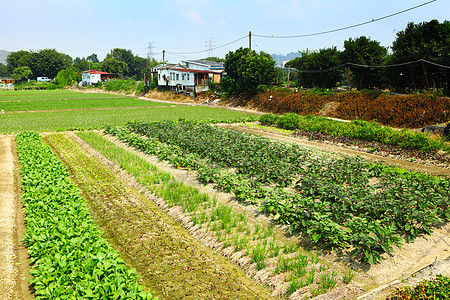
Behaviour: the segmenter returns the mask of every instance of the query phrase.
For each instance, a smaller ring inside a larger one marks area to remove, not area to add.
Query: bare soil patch
[[[28,260],[28,255],[26,247],[20,242],[25,231],[24,218],[19,190],[20,190],[18,175],[18,159],[16,154],[14,137],[2,135],[0,139],[0,235],[1,239],[0,250],[0,299],[34,299],[31,288],[28,283],[30,266]]]

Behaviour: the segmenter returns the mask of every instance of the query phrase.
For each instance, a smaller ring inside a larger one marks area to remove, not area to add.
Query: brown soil
[[[2,135],[0,139],[0,234],[2,241],[0,248],[0,299],[34,299],[31,288],[28,283],[30,277],[29,273],[30,265],[29,267],[27,248],[20,242],[25,232],[24,218],[19,191],[20,189],[18,177],[18,160],[15,148],[15,142],[13,136],[8,136]]]

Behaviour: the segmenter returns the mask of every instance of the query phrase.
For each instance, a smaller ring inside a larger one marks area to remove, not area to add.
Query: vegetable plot
[[[289,225],[290,232],[301,231],[314,242],[326,248],[351,249],[353,255],[372,264],[381,260],[381,253],[393,252],[393,245],[401,246],[404,235],[410,243],[420,234],[429,234],[436,222],[447,222],[450,218],[450,180],[398,170],[378,164],[370,164],[359,158],[329,159],[315,156],[299,146],[273,142],[265,138],[253,136],[208,125],[184,121],[176,122],[167,121],[155,123],[130,123],[126,129],[109,128],[107,132],[115,135],[130,145],[171,162],[179,167],[197,170],[201,181],[214,183],[216,187],[228,192],[233,192],[238,200],[259,204],[260,210],[273,215],[278,222]]]
[[[150,293],[142,291],[142,287],[137,282],[138,277],[134,269],[128,269],[123,261],[102,236],[101,232],[96,228],[78,188],[76,188],[70,180],[66,169],[49,148],[42,141],[39,135],[33,132],[26,132],[16,136],[18,153],[21,165],[21,179],[22,197],[25,207],[27,230],[25,239],[33,266],[31,273],[33,277],[32,281],[35,291],[36,299],[85,299],[89,298],[102,299],[154,299]]]

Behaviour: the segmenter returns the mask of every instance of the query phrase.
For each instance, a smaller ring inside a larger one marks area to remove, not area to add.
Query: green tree
[[[9,72],[7,68],[7,66],[2,63],[0,63],[0,76],[9,76],[10,73]]]
[[[118,74],[123,75],[128,73],[128,66],[126,63],[115,58],[106,58],[102,63],[101,69],[106,72],[108,72],[114,74]]]
[[[257,91],[258,86],[263,85],[269,86],[278,84],[278,73],[275,67],[275,62],[269,54],[262,52],[258,53],[247,48],[240,48],[234,52],[230,51],[226,56],[224,64],[226,75],[222,79],[221,83],[224,90],[229,93],[233,93],[248,92],[253,93]]]
[[[24,81],[31,78],[33,74],[30,68],[26,66],[22,67],[19,67],[13,70],[12,75],[12,76],[16,81],[21,82],[19,81]]]
[[[383,65],[387,56],[387,48],[380,45],[378,41],[371,40],[364,36],[360,37],[355,39],[350,38],[349,40],[344,41],[344,51],[341,52],[341,59],[342,63],[352,63],[362,65]],[[379,87],[383,84],[381,70],[380,68],[372,68],[350,65],[357,89],[364,89],[372,87]]]
[[[294,59],[286,63],[286,67],[291,67],[297,69],[297,77],[298,85],[310,88],[314,87],[329,88],[335,87],[337,83],[341,78],[342,71],[339,69],[340,63],[340,53],[334,45],[333,47],[321,49],[317,51],[312,52],[308,50],[301,52],[302,56]]]
[[[11,73],[17,68],[20,67],[28,66],[30,53],[29,51],[21,50],[20,51],[14,52],[10,52],[8,55],[6,59],[7,63],[8,72]]]
[[[450,74],[449,69],[419,61],[423,59],[437,64],[450,66],[450,22],[447,20],[441,23],[436,20],[430,20],[432,21],[415,24],[411,22],[407,25],[406,29],[397,33],[397,37],[392,46],[392,54],[387,61],[388,64],[399,64],[419,60],[417,63],[387,68],[385,73],[392,87],[397,91],[402,91],[416,89],[423,89],[427,88],[427,78],[428,80],[428,86],[443,89],[449,94],[450,80]],[[424,69],[427,75],[425,78]]]
[[[67,86],[72,85],[81,81],[81,77],[76,70],[72,68],[67,68],[69,69],[64,69],[58,72],[57,76],[55,78],[56,83],[60,86]]]
[[[72,66],[73,62],[72,58],[65,54],[59,52],[54,49],[43,49],[38,51],[32,51],[30,54],[29,61],[28,65],[32,71],[34,77],[38,77],[45,76],[50,78],[54,78],[60,70],[68,68]]]
[[[94,53],[86,57],[86,60],[91,62],[92,63],[100,63],[99,58],[98,60],[97,54]]]
[[[88,61],[83,57],[83,58],[76,57],[73,62],[73,66],[77,71],[82,72],[90,69],[90,65]],[[92,67],[91,69],[93,69]]]

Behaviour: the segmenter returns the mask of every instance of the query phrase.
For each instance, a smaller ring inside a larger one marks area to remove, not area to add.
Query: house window
[[[178,82],[179,78],[179,74],[176,74],[176,79]]]
[[[189,82],[189,74],[187,74],[187,79]]]

